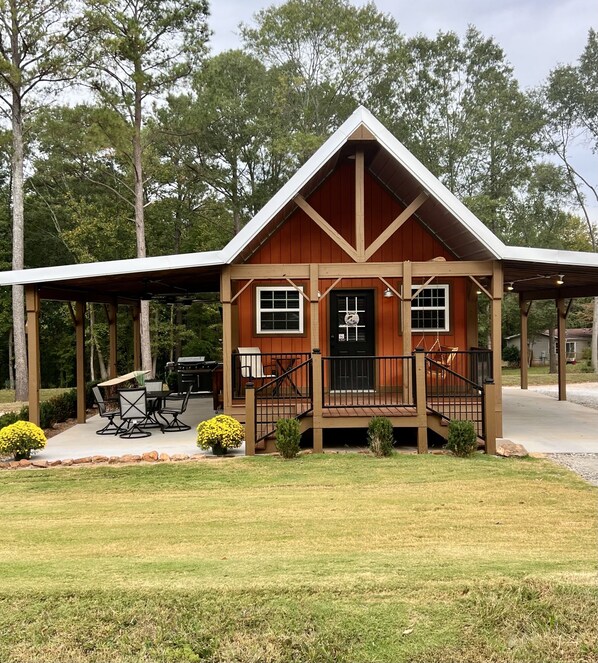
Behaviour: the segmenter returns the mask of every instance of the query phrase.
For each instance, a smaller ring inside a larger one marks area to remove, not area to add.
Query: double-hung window
[[[282,286],[256,287],[256,331],[260,334],[302,334],[304,329],[303,314],[303,296],[296,288]]]
[[[411,303],[411,327],[414,332],[423,332],[428,331],[445,332],[449,332],[449,288],[448,284],[443,284],[439,285],[426,286],[414,298]],[[421,286],[412,285],[412,293],[417,292]]]

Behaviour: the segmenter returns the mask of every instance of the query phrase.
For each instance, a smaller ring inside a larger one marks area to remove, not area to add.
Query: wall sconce
[[[557,285],[563,285],[564,283],[564,276],[563,274],[559,274],[557,279],[556,282]]]
[[[384,292],[384,297],[387,298],[391,298],[393,297],[393,293],[389,287],[387,287]]]
[[[321,297],[321,293],[318,289],[317,294],[317,298],[320,299]]]
[[[482,291],[478,288],[476,291],[477,296],[478,295],[481,295],[482,293]]]
[[[513,291],[514,289],[514,284],[513,282],[509,282],[507,286],[507,290],[509,291]]]

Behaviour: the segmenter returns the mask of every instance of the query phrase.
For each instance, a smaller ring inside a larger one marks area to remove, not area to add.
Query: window
[[[411,310],[411,321],[412,331],[434,331],[445,332],[449,331],[449,287],[447,284],[424,287],[412,301]],[[416,292],[420,286],[412,285],[412,293]]]
[[[291,287],[277,286],[256,288],[256,305],[257,333],[268,334],[303,333],[303,295],[296,289]]]

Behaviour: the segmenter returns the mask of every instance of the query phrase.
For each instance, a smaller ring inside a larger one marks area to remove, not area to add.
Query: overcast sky
[[[493,36],[503,48],[521,84],[526,87],[540,83],[554,66],[560,63],[572,63],[576,61],[584,47],[590,27],[598,28],[598,0],[375,0],[379,11],[391,14],[398,22],[400,30],[407,36],[423,33],[431,37],[438,32],[452,30],[462,35],[469,24],[473,24],[486,36]],[[282,2],[263,0],[212,0],[210,24],[214,33],[211,43],[214,52],[239,47],[238,26],[240,22],[250,22],[254,13],[258,10]],[[357,0],[353,4],[364,4]]]

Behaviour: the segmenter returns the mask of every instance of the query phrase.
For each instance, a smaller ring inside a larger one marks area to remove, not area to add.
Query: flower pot
[[[215,443],[217,444],[212,445],[212,451],[214,455],[221,456],[226,455],[228,452],[228,448],[224,446],[223,446],[219,443]]]
[[[26,451],[16,452],[14,456],[16,461],[25,460],[29,460],[31,456],[31,452],[32,451],[28,450]]]

